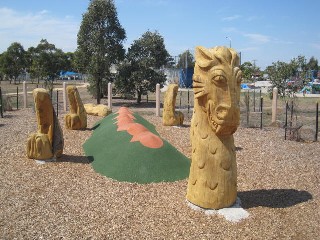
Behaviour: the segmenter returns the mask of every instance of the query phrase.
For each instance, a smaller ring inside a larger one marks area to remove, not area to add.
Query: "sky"
[[[320,61],[320,0],[190,0],[115,0],[115,5],[117,10],[119,22],[125,30],[127,38],[124,44],[126,49],[146,31],[157,31],[164,38],[165,46],[171,56],[177,56],[187,50],[193,53],[196,46],[201,46],[209,48],[216,46],[230,46],[241,53],[241,61],[255,64],[263,70],[274,62],[279,61],[287,62],[300,55],[305,56],[308,60],[313,56]],[[82,20],[82,16],[87,10],[90,0],[0,0],[0,53],[4,52],[13,42],[19,42],[26,50],[32,46],[36,47],[42,38],[46,40],[66,52],[73,52],[77,47],[77,35]]]

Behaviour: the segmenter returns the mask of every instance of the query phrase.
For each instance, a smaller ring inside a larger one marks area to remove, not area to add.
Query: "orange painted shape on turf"
[[[143,145],[146,147],[151,148],[160,148],[163,146],[163,142],[161,138],[151,132],[145,127],[141,124],[137,123],[134,122],[135,117],[133,116],[131,111],[127,108],[125,107],[121,107],[117,113],[119,114],[118,116],[113,119],[117,119],[117,127],[118,125],[117,131],[122,131],[126,130],[129,134],[133,136],[130,142],[133,142],[138,141]]]
[[[142,132],[136,135],[134,135],[130,142],[140,141],[141,144],[149,148],[160,148],[163,146],[163,142],[161,139],[161,138],[154,134],[149,131],[145,132]]]

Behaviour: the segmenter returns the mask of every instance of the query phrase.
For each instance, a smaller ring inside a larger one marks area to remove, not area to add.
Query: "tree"
[[[162,36],[157,32],[146,31],[138,40],[135,40],[129,49],[124,62],[118,67],[119,75],[115,83],[116,88],[118,92],[131,94],[136,93],[137,95],[137,103],[141,103],[141,96],[147,91],[155,92],[156,85],[157,83],[161,84],[167,79],[161,69],[170,62],[171,57],[165,47],[164,40]]]
[[[1,82],[4,78],[5,73],[4,75],[3,61],[3,55],[5,54],[0,54],[0,80]]]
[[[312,56],[309,60],[309,62],[307,64],[307,68],[310,70],[316,70],[317,72],[318,68],[318,60],[314,58],[316,57]]]
[[[38,80],[38,85],[41,77],[39,62],[37,59],[38,53],[36,48],[34,47],[29,47],[27,51],[26,57],[27,65],[27,69],[30,74],[31,80],[33,84],[33,80],[36,79]]]
[[[254,65],[250,62],[243,62],[245,63],[241,64],[240,68],[242,72],[242,77],[244,82],[251,82],[252,80],[253,74],[254,76],[255,70]]]
[[[306,67],[308,70],[307,74],[310,79],[311,80],[312,80],[318,77],[318,68],[319,70],[318,64],[318,60],[316,59],[312,56],[309,60],[309,61],[306,65]]]
[[[7,49],[7,51],[2,54],[2,68],[3,73],[7,75],[10,78],[10,84],[12,79],[13,79],[15,84],[19,75],[24,72],[26,65],[26,53],[23,47],[20,43],[16,42],[13,42]]]
[[[82,57],[82,59],[77,62],[81,62],[80,66],[85,66],[86,71],[90,74],[92,78],[90,81],[90,92],[94,91],[97,99],[97,103],[100,104],[100,101],[102,89],[102,82],[105,82],[112,78],[109,70],[112,64],[115,64],[124,58],[125,51],[123,47],[123,42],[126,36],[125,31],[120,24],[117,16],[117,12],[113,0],[91,0],[87,11],[83,16],[77,40],[78,45],[76,57]]]
[[[265,71],[268,75],[269,77],[273,87],[277,87],[279,93],[283,98],[286,94],[286,90],[288,85],[288,79],[289,79],[293,76],[294,72],[293,68],[288,63],[277,61],[278,62],[273,62],[272,65],[267,67]]]
[[[194,57],[189,50],[188,50],[184,52],[178,56],[179,58],[177,65],[177,68],[194,68],[195,64]]]
[[[54,44],[49,43],[46,39],[41,39],[40,43],[38,44],[36,48],[29,48],[28,50],[31,61],[30,70],[32,77],[37,77],[39,83],[39,79],[42,78],[45,80],[45,84],[51,91],[54,79],[59,76],[60,71],[63,70],[66,65],[66,56],[64,52],[60,49],[56,48]]]

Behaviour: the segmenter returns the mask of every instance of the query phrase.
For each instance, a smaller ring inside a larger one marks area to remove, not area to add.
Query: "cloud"
[[[237,19],[241,18],[241,15],[235,15],[231,16],[225,17],[220,20],[224,21],[233,21]]]
[[[20,42],[24,47],[26,49],[31,46],[36,46],[42,38],[48,40],[48,42],[55,44],[57,48],[61,48],[65,51],[74,51],[76,47],[77,35],[79,24],[69,17],[59,18],[51,16],[47,10],[43,10],[39,12],[26,13],[17,11],[7,8],[0,8],[0,52],[4,51],[14,42]]]
[[[267,43],[271,41],[271,38],[269,36],[255,33],[247,33],[245,34],[244,35],[244,36],[249,38],[252,42],[260,44]]]

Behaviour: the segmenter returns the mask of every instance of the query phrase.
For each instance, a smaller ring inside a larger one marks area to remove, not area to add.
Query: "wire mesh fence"
[[[276,122],[272,122],[272,100],[268,93],[264,93],[259,90],[241,91],[240,98],[240,126],[254,128],[263,128],[272,126],[276,126],[284,129],[284,138],[298,140],[303,140],[310,141],[317,140],[318,130],[318,116],[317,103],[320,99],[319,97],[312,97],[312,94],[307,97],[278,98]],[[24,106],[23,91],[22,85],[15,86],[13,85],[10,90],[2,88],[2,103],[0,102],[3,111],[19,109]],[[194,102],[194,94],[192,88],[181,89],[180,87],[176,99],[176,111],[181,111],[184,115],[186,120],[190,121],[192,117]],[[63,114],[64,110],[63,91],[55,89],[50,93],[53,106],[57,115]],[[32,92],[35,88],[44,86],[35,84],[27,84],[27,107],[34,107]],[[150,108],[155,107],[155,93],[148,93],[142,97],[142,102],[146,102]],[[162,104],[164,98],[165,92],[161,92],[160,100]],[[86,92],[86,87],[80,90]],[[86,94],[83,98],[87,99]]]

